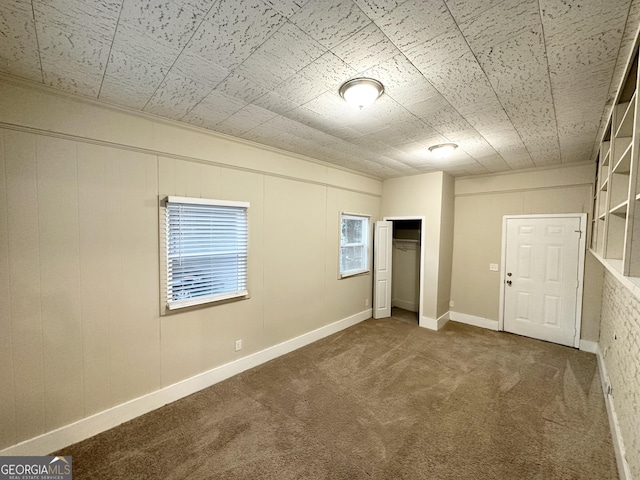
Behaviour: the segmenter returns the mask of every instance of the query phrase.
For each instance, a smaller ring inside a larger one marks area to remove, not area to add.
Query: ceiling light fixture
[[[374,103],[384,92],[384,86],[379,81],[368,78],[356,78],[347,81],[340,87],[339,92],[342,98],[350,105],[362,109]]]
[[[429,151],[439,159],[443,159],[449,157],[458,146],[457,144],[453,143],[447,143],[443,144],[435,145],[429,147]]]

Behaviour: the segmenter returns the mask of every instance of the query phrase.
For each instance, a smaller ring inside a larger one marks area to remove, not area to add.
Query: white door
[[[569,346],[576,346],[579,277],[581,256],[581,223],[579,217],[548,217],[544,218],[505,218],[506,239],[503,276],[504,276],[504,330],[509,332]]]
[[[374,285],[373,318],[385,318],[391,316],[391,291],[392,269],[392,243],[393,225],[391,221],[377,221],[375,225],[374,248]]]

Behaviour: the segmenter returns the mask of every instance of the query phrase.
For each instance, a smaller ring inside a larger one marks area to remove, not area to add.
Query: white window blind
[[[249,204],[245,202],[233,202],[181,197],[168,197],[166,204],[166,257],[167,279],[166,289],[167,305],[169,310],[248,295],[247,286],[248,226],[247,216]]]
[[[364,215],[348,214],[344,213],[341,215],[340,268],[340,274],[341,278],[364,273],[369,271],[369,217]]]

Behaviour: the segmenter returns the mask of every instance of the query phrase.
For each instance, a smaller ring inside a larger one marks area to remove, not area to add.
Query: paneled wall
[[[42,107],[39,111],[33,98],[21,90],[30,112],[1,111],[0,118],[6,128],[0,129],[0,296],[0,449],[5,448],[334,322],[368,310],[371,299],[371,274],[338,280],[339,218],[340,211],[362,212],[378,219],[381,182],[253,146],[139,117],[36,92]],[[249,299],[160,316],[158,196],[178,195],[249,201]],[[119,129],[116,119],[140,126],[145,145]],[[103,118],[102,130],[87,131],[82,119]],[[242,338],[243,350],[235,352],[234,341]],[[59,107],[59,124],[48,107]],[[37,125],[48,117],[47,132]],[[144,134],[149,131],[162,131],[162,136]]]
[[[588,164],[546,170],[456,179],[455,190],[455,224],[453,242],[453,260],[451,288],[452,311],[494,321],[497,327],[499,312],[500,285],[502,273],[489,270],[489,263],[501,264],[502,220],[504,215],[576,213],[590,213],[592,206],[592,177],[595,165]],[[602,280],[602,266],[587,253],[583,302],[583,317],[581,338],[592,341],[598,341],[600,300],[599,291]]]

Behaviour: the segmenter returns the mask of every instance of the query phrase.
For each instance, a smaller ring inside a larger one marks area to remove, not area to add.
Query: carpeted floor
[[[73,456],[74,479],[315,479],[617,479],[617,472],[595,356],[562,346],[450,322],[438,333],[396,319],[369,320],[80,443],[56,453]]]

